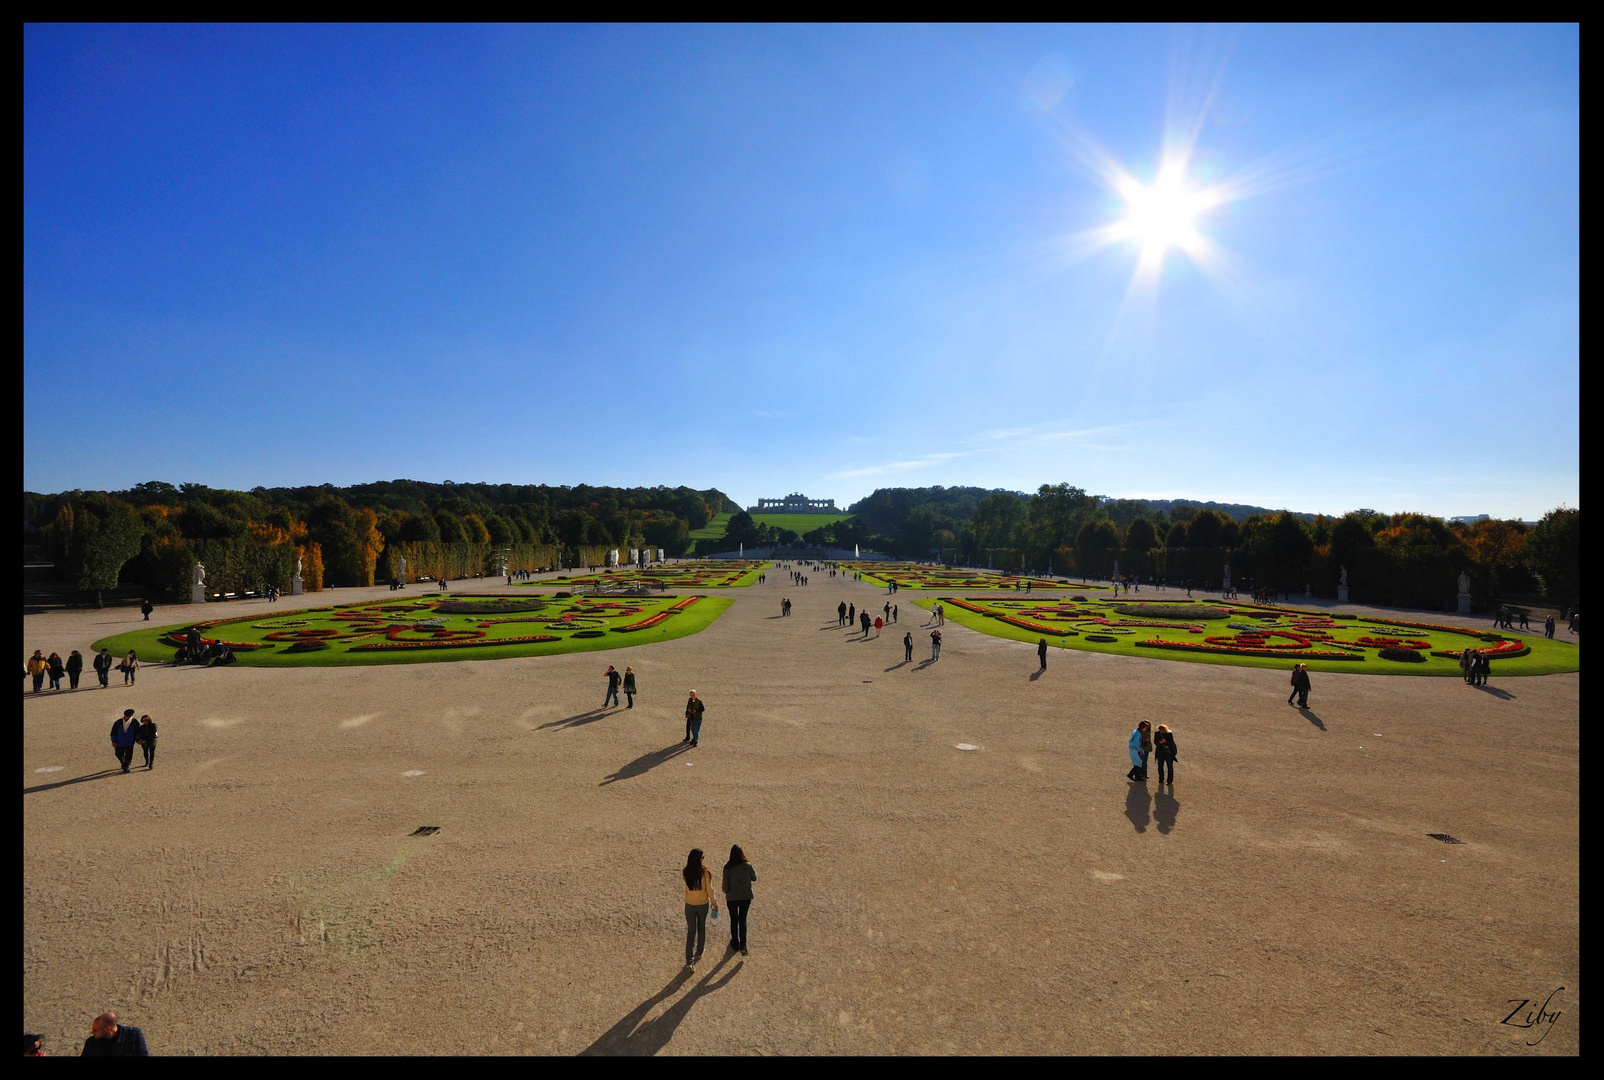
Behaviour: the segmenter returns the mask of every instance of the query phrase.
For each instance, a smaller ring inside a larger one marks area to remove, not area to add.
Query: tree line
[[[605,550],[651,547],[677,557],[691,548],[690,534],[714,515],[739,508],[717,489],[465,484],[397,480],[339,488],[329,485],[239,491],[153,481],[115,492],[77,490],[53,494],[24,493],[24,547],[50,559],[58,577],[96,595],[122,584],[143,584],[154,596],[188,600],[193,564],[203,562],[211,592],[255,591],[270,585],[287,590],[298,559],[306,588],[370,585],[394,572],[399,556],[407,554],[409,572],[457,577],[485,572],[492,551],[506,558],[510,569],[602,561]]]
[[[819,534],[851,533],[851,541],[892,555],[1017,570],[1108,576],[1117,564],[1121,576],[1218,586],[1229,561],[1234,585],[1334,598],[1345,566],[1352,601],[1434,608],[1454,602],[1460,572],[1469,574],[1473,599],[1482,606],[1498,598],[1542,596],[1564,607],[1576,604],[1579,590],[1579,510],[1560,507],[1530,526],[1518,520],[1449,521],[1418,513],[1383,514],[1367,508],[1332,516],[1175,500],[1111,500],[1063,483],[1042,486],[1033,494],[965,487],[883,488],[849,507],[855,519],[819,530]]]

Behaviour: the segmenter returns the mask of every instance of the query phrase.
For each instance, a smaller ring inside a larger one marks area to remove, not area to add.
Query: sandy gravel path
[[[1054,650],[1040,679],[1032,647],[948,626],[942,660],[930,665],[925,613],[900,593],[902,626],[868,641],[834,625],[838,599],[881,608],[885,591],[814,575],[805,589],[774,570],[703,634],[605,654],[346,669],[146,669],[135,688],[24,698],[24,1023],[55,1053],[74,1052],[95,1012],[114,1006],[162,1053],[1576,1053],[1579,1033],[1578,675],[1495,680],[1486,692],[1449,679],[1319,675],[1309,719],[1287,705],[1282,673]],[[718,866],[733,841],[745,845],[759,872],[747,958],[723,953],[720,919],[698,971],[683,973],[679,864],[695,844]],[[1175,726],[1181,751],[1173,793],[1126,783],[1125,737],[1141,717]],[[124,706],[155,714],[163,732],[155,771],[117,774],[105,732]],[[139,615],[122,610],[26,616],[26,647],[78,648]],[[636,710],[597,712],[607,663],[634,665],[643,690]],[[1546,1037],[1500,1024],[1513,1002],[1563,987]],[[686,689],[708,701],[702,746],[681,747]],[[903,664],[899,629],[914,630],[915,663]],[[297,602],[348,602],[368,594],[342,590]]]

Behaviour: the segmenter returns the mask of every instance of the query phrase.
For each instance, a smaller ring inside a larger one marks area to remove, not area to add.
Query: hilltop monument
[[[757,504],[748,508],[749,513],[823,514],[840,512],[837,508],[833,499],[812,499],[800,493],[793,493],[782,499],[759,499]]]

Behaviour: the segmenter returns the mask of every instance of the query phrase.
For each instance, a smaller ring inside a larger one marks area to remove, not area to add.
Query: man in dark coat
[[[838,626],[844,625],[847,617],[847,604],[843,601],[838,606]]]
[[[1298,708],[1307,710],[1308,704],[1308,697],[1311,687],[1311,681],[1306,665],[1299,664],[1295,677],[1298,700]]]
[[[695,690],[690,690],[685,712],[686,720],[686,736],[683,741],[695,746],[699,744],[699,736],[704,710],[704,703],[698,698]]]
[[[110,737],[123,774],[129,772],[135,745],[137,744],[139,733],[139,723],[134,719],[134,709],[127,709],[121,718],[115,721],[111,728]]]
[[[92,1024],[92,1036],[86,1039],[81,1056],[150,1056],[143,1033],[139,1028],[119,1025],[117,1013],[108,1011],[95,1018]]]
[[[100,686],[105,687],[109,686],[109,673],[113,666],[114,662],[110,654],[109,649],[103,648],[93,661],[93,667],[97,674]]]
[[[1037,649],[1040,665],[1040,670],[1045,670],[1047,663],[1048,644],[1043,637],[1039,642]]]
[[[142,601],[141,609],[144,621],[149,621],[154,608],[152,603],[148,598]]]

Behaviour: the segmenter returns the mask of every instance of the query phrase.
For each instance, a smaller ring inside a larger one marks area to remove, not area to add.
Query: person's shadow
[[[609,714],[609,709],[600,708],[591,710],[565,718],[540,725],[538,729],[563,728],[580,726],[597,721]]]
[[[23,794],[37,793],[120,774],[122,770],[119,766],[65,780],[42,784],[24,788]]]
[[[1310,709],[1306,707],[1300,707],[1300,712],[1309,722],[1322,731],[1326,731],[1327,729],[1322,719]]]
[[[913,670],[916,671],[921,671],[938,661],[939,657],[932,657],[918,664]]]
[[[1154,800],[1153,814],[1157,824],[1158,831],[1162,834],[1168,834],[1174,828],[1180,805],[1172,793],[1166,793],[1161,783]]]
[[[606,786],[615,782],[639,776],[652,769],[667,762],[691,749],[691,744],[680,742],[648,753],[625,765],[602,781],[598,786]]]
[[[884,669],[885,672],[889,672],[907,665],[910,661],[906,659],[905,660]]]
[[[1045,674],[1046,670],[1045,668],[1039,668],[1029,676],[1029,681],[1037,681]]]
[[[654,1020],[645,1019],[652,1009],[678,991],[693,976],[691,969],[683,969],[660,991],[639,1005],[581,1052],[579,1056],[653,1056],[666,1045],[697,1000],[725,986],[742,968],[740,961],[726,974],[715,982],[715,976],[735,953],[727,951],[701,981]]]
[[[1138,833],[1146,832],[1150,817],[1149,809],[1150,799],[1145,782],[1130,782],[1127,796],[1125,813]]]
[[[1513,700],[1516,696],[1500,688],[1496,688],[1483,684],[1476,684],[1475,688],[1481,691],[1501,700]]]

